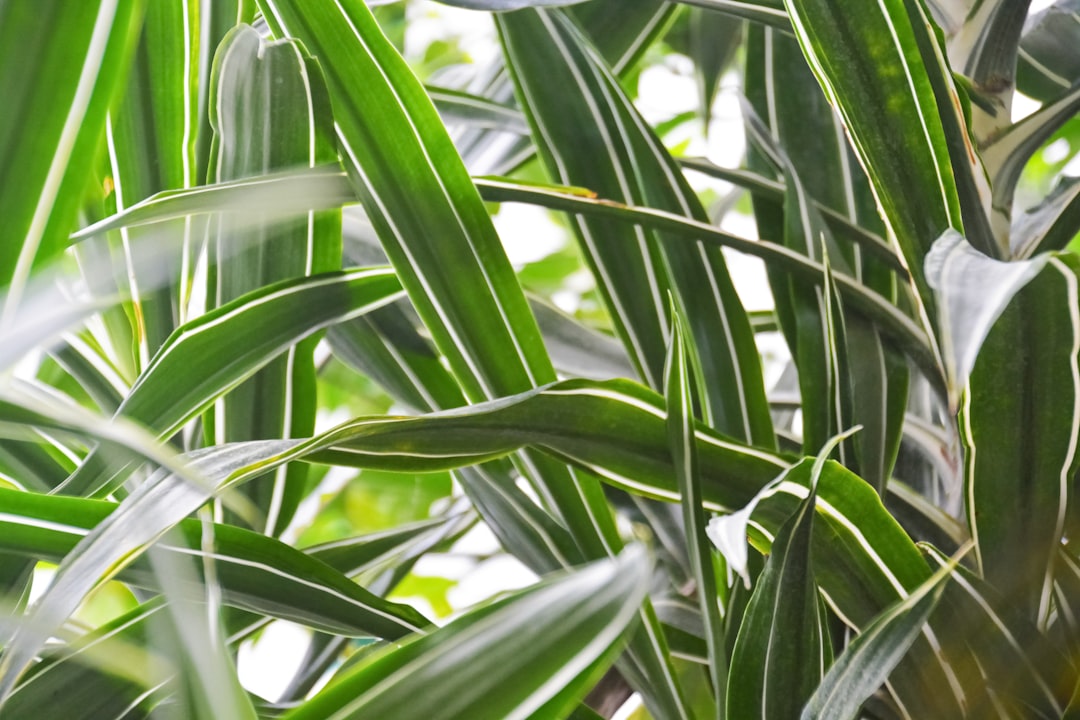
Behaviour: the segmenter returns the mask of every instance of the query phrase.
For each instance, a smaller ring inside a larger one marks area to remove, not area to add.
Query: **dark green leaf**
[[[956,561],[952,562],[939,570],[912,593],[882,614],[863,630],[836,660],[803,709],[800,717],[804,720],[816,718],[835,718],[841,720],[857,717],[858,711],[863,702],[882,685],[910,647],[942,596]]]

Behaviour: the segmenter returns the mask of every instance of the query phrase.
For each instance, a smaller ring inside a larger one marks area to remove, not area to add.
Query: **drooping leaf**
[[[938,324],[942,330],[939,341],[949,385],[950,402],[955,406],[967,382],[986,335],[1016,294],[1042,270],[1048,260],[1047,256],[1026,261],[1005,263],[991,259],[974,248],[958,233],[948,230],[937,241],[926,258],[926,274],[928,283],[938,294]]]
[[[1017,80],[1018,89],[1029,96],[1043,102],[1052,102],[1080,79],[1080,55],[1076,53],[1077,41],[1080,37],[1080,23],[1077,19],[1080,4],[1075,0],[1056,0],[1053,4],[1037,13],[1030,15],[1024,25],[1018,57]]]
[[[660,387],[669,321],[663,293],[671,286],[693,337],[691,361],[711,380],[701,389],[706,418],[725,433],[767,447],[773,443],[756,350],[747,318],[729,277],[722,255],[714,249],[672,242],[632,226],[598,219],[575,218],[575,229],[595,275],[602,279],[601,287],[620,334],[639,373],[652,387]],[[615,77],[567,17],[556,12],[533,11],[498,17],[497,22],[520,98],[548,171],[562,183],[587,186],[603,196],[621,202],[655,207],[703,221],[708,217],[671,158],[622,91]]]
[[[334,681],[315,698],[287,716],[291,720],[307,718],[348,718],[375,717],[404,720],[419,717],[504,720],[534,717],[563,718],[571,712],[590,685],[610,663],[647,590],[651,563],[640,549],[630,548],[616,559],[597,562],[545,582],[466,615],[425,637],[374,655]]]
[[[1064,250],[1080,230],[1080,180],[1065,175],[1039,205],[1030,209],[1015,220],[1011,233],[1013,256],[1020,259],[1032,257],[1042,252]]]
[[[1080,465],[1077,451],[1080,423],[1080,265],[1075,255],[1044,256],[1043,268],[1016,293],[986,335],[968,381],[959,422],[965,452],[966,510],[982,575],[1033,623],[1044,627],[1051,612],[1056,549],[1062,541],[1075,473]]]

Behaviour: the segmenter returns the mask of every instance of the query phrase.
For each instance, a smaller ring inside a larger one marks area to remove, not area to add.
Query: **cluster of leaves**
[[[1080,101],[1077,0],[1062,0],[1030,18],[1026,0],[588,0],[462,0],[453,3],[493,13],[502,52],[490,66],[438,75],[449,87],[422,84],[399,52],[404,6],[337,0],[44,0],[36,4],[0,1],[0,217],[0,367],[0,586],[6,600],[0,661],[0,717],[18,717],[561,718],[609,717],[636,691],[644,718],[1054,718],[1080,711],[1080,566],[1074,493],[1080,435],[1080,258],[1067,248],[1080,227],[1080,184],[1068,178],[1030,207],[1017,207],[1017,186],[1028,161],[1047,143],[1067,137]],[[635,106],[630,87],[648,49],[665,40],[694,56],[707,112],[721,75],[741,60],[749,152],[743,170],[674,156]],[[521,202],[564,212],[604,308],[608,335],[523,292],[484,203]],[[386,489],[428,473],[452,473],[464,496],[418,521],[311,545],[283,540],[328,467],[361,468]],[[438,627],[416,610],[387,599],[421,557],[446,547],[478,522],[544,580]],[[237,681],[237,649],[277,618],[315,631],[295,678],[273,703],[254,696]],[[720,231],[685,177],[689,171],[727,180],[751,194],[759,241]],[[743,252],[765,261],[776,312],[745,312],[722,250]],[[793,359],[775,387],[766,389],[756,335],[779,329]],[[119,586],[129,602],[120,616],[87,622],[88,597]],[[354,418],[317,433],[316,416],[343,387]],[[34,567],[56,562],[54,582],[30,603]],[[1043,104],[1021,122],[1011,121],[1016,88]],[[375,382],[398,406],[360,398]]]

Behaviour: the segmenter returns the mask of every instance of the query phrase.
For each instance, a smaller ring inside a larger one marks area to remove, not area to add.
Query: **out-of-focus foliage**
[[[481,0],[342,2],[331,0],[50,0],[41,5],[0,1],[0,209],[0,597],[0,718],[613,718],[1054,718],[1080,712],[1080,570],[1074,490],[1080,443],[1080,198],[1080,28],[1077,2],[790,0]],[[270,639],[289,626],[304,639],[278,652]]]

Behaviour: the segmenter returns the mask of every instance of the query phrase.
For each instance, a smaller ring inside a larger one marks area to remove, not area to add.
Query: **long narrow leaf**
[[[212,83],[211,104],[215,137],[210,166],[217,182],[269,173],[297,166],[314,168],[337,160],[329,96],[319,67],[297,43],[286,41],[264,42],[251,26],[240,26],[227,36],[220,47]],[[302,221],[233,229],[229,214],[218,215],[211,224],[208,308],[217,308],[261,287],[290,279],[341,269],[341,211],[309,213]],[[310,336],[286,350],[220,400],[204,418],[204,434],[218,444],[226,442],[310,436],[314,431],[317,400],[314,353],[319,336]],[[303,496],[307,480],[306,468],[292,465],[248,486],[244,490],[265,514],[265,533],[276,536],[287,526]]]
[[[71,6],[63,1],[31,6],[5,3],[0,13],[0,85],[7,109],[0,124],[0,186],[5,188],[0,204],[0,213],[6,219],[0,241],[0,286],[7,287],[3,316],[8,321],[21,299],[33,265],[57,257],[74,225],[84,189],[91,174],[94,151],[103,137],[106,114],[134,46],[142,14],[142,4],[133,0],[98,0]],[[36,60],[28,67],[24,61],[29,56]]]
[[[767,413],[756,347],[744,312],[732,285],[722,254],[710,248],[666,242],[664,238],[627,225],[597,219],[575,218],[575,228],[626,346],[642,377],[653,387],[660,387],[668,320],[663,292],[671,286],[692,334],[692,360],[710,380],[702,389],[706,420],[725,433],[767,447],[773,444],[771,423]],[[621,90],[615,78],[566,17],[554,12],[532,11],[499,17],[498,24],[521,100],[546,166],[560,182],[585,186],[619,202],[651,206],[704,221],[707,216],[675,164]]]
[[[856,717],[862,703],[885,682],[889,674],[907,651],[941,598],[953,569],[954,561],[939,570],[906,598],[884,613],[862,632],[844,651],[829,670],[799,716],[804,720],[827,717],[839,720]]]
[[[428,636],[397,648],[390,648],[353,669],[288,717],[292,720],[307,718],[351,718],[372,717],[406,720],[418,717],[437,717],[449,720],[524,720],[531,717],[562,718],[569,714],[589,685],[613,658],[619,638],[634,619],[647,589],[651,563],[640,549],[628,549],[618,559],[600,561],[468,614]]]
[[[685,532],[687,551],[696,583],[706,645],[708,652],[707,661],[718,710],[718,717],[723,717],[722,708],[726,700],[727,659],[723,645],[723,626],[716,589],[717,585],[710,543],[706,533],[706,517],[703,509],[694,429],[692,376],[686,355],[687,351],[682,318],[673,305],[671,313],[673,319],[672,338],[665,370],[665,395],[667,403],[668,431],[673,463],[677,476]]]

